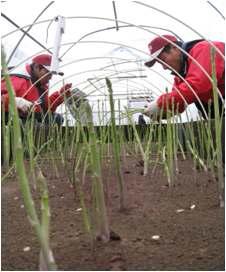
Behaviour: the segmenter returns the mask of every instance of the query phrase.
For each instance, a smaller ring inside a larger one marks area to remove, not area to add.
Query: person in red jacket
[[[171,35],[164,35],[155,38],[148,45],[151,56],[151,59],[144,64],[148,67],[152,67],[157,62],[161,64],[163,68],[171,70],[173,75],[175,75],[174,83],[171,92],[160,95],[157,99],[147,105],[144,113],[151,118],[160,115],[161,109],[163,110],[163,116],[166,112],[167,108],[172,111],[174,110],[174,114],[183,112],[188,104],[194,103],[200,111],[205,119],[209,117],[214,119],[214,110],[212,83],[208,76],[212,78],[211,57],[211,47],[215,46],[218,50],[215,49],[215,63],[216,69],[217,85],[219,92],[219,97],[220,113],[224,112],[225,75],[225,59],[224,61],[225,46],[223,42],[212,42],[212,44],[205,40],[197,40],[185,43],[178,41],[177,38]],[[182,48],[187,54],[183,53]]]
[[[224,116],[225,112],[224,107],[225,85],[225,61],[224,57],[225,51],[225,45],[223,42],[215,41],[211,42],[204,40],[196,40],[184,43],[177,40],[177,38],[171,35],[165,35],[157,37],[150,42],[148,46],[152,58],[144,64],[149,67],[151,67],[157,62],[161,64],[163,68],[171,70],[173,75],[175,75],[174,82],[172,89],[170,92],[162,94],[155,100],[148,104],[144,113],[151,118],[167,117],[166,112],[169,111],[174,115],[183,112],[188,104],[194,103],[202,115],[204,119],[215,118],[214,99],[214,92],[217,88],[212,84],[213,64],[215,64],[215,73],[218,91],[219,111],[220,115],[222,118],[221,138],[222,154],[222,167],[224,170],[225,160],[225,120]],[[220,184],[219,188],[220,198],[220,206],[224,207],[224,185]]]
[[[32,63],[26,65],[24,70],[19,72],[10,71],[10,76],[11,82],[13,86],[15,94],[15,100],[19,115],[22,120],[26,120],[29,115],[30,110],[34,110],[35,114],[34,113],[35,119],[39,122],[43,122],[48,123],[49,121],[57,123],[59,125],[61,125],[63,121],[63,117],[55,112],[57,107],[64,102],[65,97],[69,97],[71,94],[71,90],[72,84],[66,84],[59,90],[48,96],[48,83],[52,77],[52,73],[50,72],[50,68],[52,56],[47,54],[42,54],[37,56],[32,59]],[[8,116],[9,101],[9,97],[4,77],[1,83],[1,99],[2,107]],[[58,73],[61,75],[63,73]]]

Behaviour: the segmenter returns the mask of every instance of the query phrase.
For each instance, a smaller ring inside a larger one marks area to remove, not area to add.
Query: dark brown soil
[[[59,270],[191,270],[225,270],[225,248],[224,209],[218,207],[217,183],[210,174],[203,171],[194,172],[192,162],[188,160],[179,162],[179,171],[172,186],[168,186],[167,180],[163,167],[158,166],[153,174],[151,166],[150,173],[146,177],[142,175],[142,163],[128,156],[123,163],[123,170],[126,188],[126,201],[127,209],[124,213],[119,211],[119,199],[114,168],[110,167],[111,162],[106,158],[103,173],[104,181],[108,186],[107,203],[110,227],[115,234],[120,236],[121,240],[112,240],[107,243],[97,241],[92,249],[89,237],[85,231],[81,215],[79,200],[68,180],[65,169],[60,169],[58,178],[52,166],[47,160],[42,162],[42,170],[48,182],[51,213],[51,245],[57,265]],[[35,234],[27,218],[19,189],[18,183],[14,177],[2,185],[2,270],[38,270],[39,245]],[[85,189],[87,201],[91,199],[88,188],[91,181],[90,177],[86,177]],[[38,194],[33,190],[35,201],[38,207],[39,200]],[[159,240],[152,239],[153,235],[159,235]],[[30,247],[30,251],[24,251],[25,247]]]

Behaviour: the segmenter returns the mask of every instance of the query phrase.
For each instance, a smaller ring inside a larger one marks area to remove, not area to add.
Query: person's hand
[[[15,97],[16,107],[21,111],[24,113],[27,113],[32,106],[33,104],[32,102],[25,99],[21,97]]]
[[[153,119],[153,118],[158,116],[160,113],[160,108],[158,107],[157,100],[151,102],[150,103],[149,101],[145,107],[143,114],[144,114],[150,118]]]
[[[72,83],[68,83],[66,84],[61,88],[59,92],[60,92],[61,95],[64,95],[68,97],[69,96],[71,96],[71,91]]]

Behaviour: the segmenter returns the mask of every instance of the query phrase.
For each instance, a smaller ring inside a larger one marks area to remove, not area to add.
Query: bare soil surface
[[[103,167],[103,180],[105,184],[106,198],[110,228],[116,234],[116,238],[107,243],[96,241],[92,248],[90,239],[85,230],[83,222],[79,198],[69,180],[67,168],[59,167],[58,176],[49,160],[42,161],[42,171],[48,183],[51,214],[51,225],[50,234],[51,247],[59,270],[89,271],[98,270],[195,270],[225,270],[225,242],[224,209],[218,207],[217,182],[209,172],[199,171],[194,171],[192,160],[179,160],[179,172],[175,177],[174,184],[169,187],[163,166],[158,166],[153,173],[153,165],[146,177],[142,175],[142,162],[129,156],[122,161],[122,168],[125,181],[126,193],[126,209],[123,213],[119,211],[119,196],[115,172],[110,159],[106,158]],[[38,270],[39,252],[39,243],[27,217],[16,177],[12,177],[2,185],[2,252],[2,270]],[[89,172],[83,185],[88,207],[91,200],[90,184],[91,180]],[[32,188],[33,197],[38,208],[40,204],[39,194]]]

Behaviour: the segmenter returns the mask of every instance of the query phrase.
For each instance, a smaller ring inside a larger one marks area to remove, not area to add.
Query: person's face
[[[173,46],[168,51],[164,51],[157,57],[161,60],[157,60],[157,62],[161,64],[163,68],[163,69],[167,70],[166,69],[173,71],[172,72],[176,71],[179,72],[181,68],[181,53],[179,49],[177,47]]]
[[[36,77],[39,81],[42,84],[40,85],[44,85],[48,83],[52,77],[52,73],[50,73],[47,69],[40,65],[35,64],[34,68],[34,72]]]

